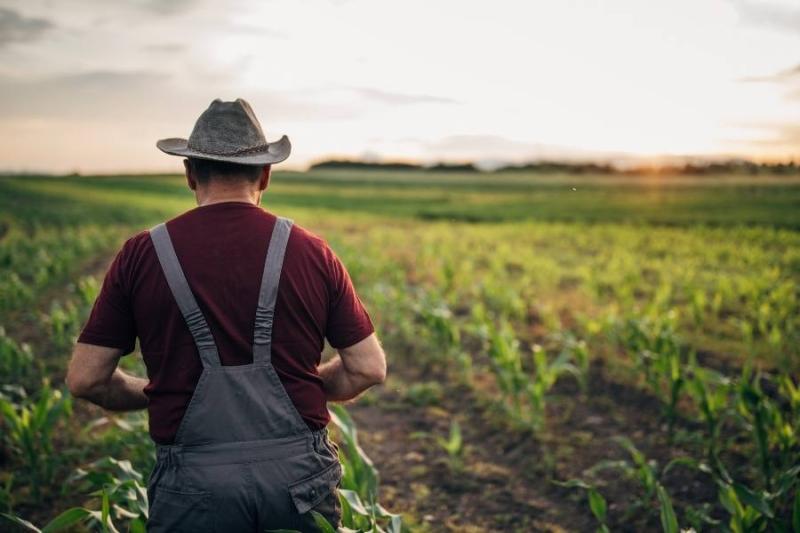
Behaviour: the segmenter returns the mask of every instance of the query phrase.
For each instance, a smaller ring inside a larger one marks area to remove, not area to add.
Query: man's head
[[[291,143],[285,135],[275,142],[268,142],[250,105],[243,99],[227,102],[217,99],[199,117],[188,139],[176,138],[161,139],[157,143],[158,148],[168,154],[186,157],[185,164],[187,180],[190,188],[199,194],[205,190],[219,191],[248,190],[259,194],[268,186],[271,164],[282,162],[290,155]]]
[[[219,161],[196,158],[188,158],[183,161],[188,185],[195,192],[199,199],[210,194],[218,194],[223,191],[257,194],[260,198],[260,193],[268,187],[271,171],[271,165],[247,165],[223,161]]]

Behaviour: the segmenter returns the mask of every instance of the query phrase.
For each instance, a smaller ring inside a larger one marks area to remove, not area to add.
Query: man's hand
[[[319,371],[328,401],[344,401],[352,399],[372,386],[384,382],[386,377],[386,357],[374,333],[363,340],[349,347],[338,350],[338,354],[320,366]]]
[[[149,383],[147,379],[131,376],[116,367],[122,354],[120,349],[81,343],[76,343],[67,373],[66,382],[70,392],[73,396],[87,400],[109,410],[116,411],[127,411],[147,408],[148,400],[142,389]]]

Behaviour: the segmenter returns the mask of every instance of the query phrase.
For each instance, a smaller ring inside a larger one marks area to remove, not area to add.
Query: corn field
[[[364,173],[356,178],[322,173],[278,174],[263,201],[267,209],[290,217],[328,240],[346,265],[384,343],[389,360],[389,381],[350,406],[331,406],[345,475],[340,493],[345,527],[358,531],[780,531],[800,531],[800,208],[800,185],[751,185],[755,190],[723,184],[699,184],[668,188],[663,198],[648,190],[626,209],[636,184],[603,185],[602,178],[579,177],[574,185],[530,176],[488,187],[450,175],[425,182],[401,182],[401,176]],[[144,531],[148,505],[145,486],[155,460],[145,414],[109,414],[70,397],[62,383],[70,349],[90,310],[111,257],[128,236],[192,207],[193,199],[177,177],[0,178],[0,510],[6,525],[24,530]],[[140,356],[123,358],[126,370],[145,376]],[[598,198],[621,207],[607,214]],[[333,531],[319,516],[321,531]]]

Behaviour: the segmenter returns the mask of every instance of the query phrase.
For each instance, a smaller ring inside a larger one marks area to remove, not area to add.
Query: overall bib
[[[278,218],[269,242],[256,311],[252,365],[222,366],[211,331],[189,287],[171,242],[166,226],[162,223],[150,230],[150,235],[169,286],[197,346],[203,370],[172,445],[157,445],[157,460],[148,482],[149,516],[147,530],[153,532],[202,532],[221,531],[233,533],[285,528],[303,531],[316,531],[310,510],[321,512],[336,528],[340,517],[338,494],[342,473],[335,446],[328,438],[326,429],[311,431],[294,406],[271,363],[272,326],[283,259],[292,224],[288,219]]]

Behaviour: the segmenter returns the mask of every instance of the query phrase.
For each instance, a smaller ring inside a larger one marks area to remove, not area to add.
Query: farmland
[[[261,205],[325,237],[344,261],[385,345],[389,361],[389,381],[337,414],[343,450],[353,452],[355,436],[380,473],[380,503],[403,516],[404,527],[414,531],[652,531],[694,527],[697,531],[791,531],[800,525],[800,178],[741,177],[599,176],[318,171],[276,173]],[[62,385],[70,348],[88,313],[112,256],[128,236],[194,206],[194,198],[179,176],[34,177],[0,177],[0,510],[42,525],[69,507],[90,528],[138,529],[148,503],[141,491],[154,460],[143,414],[113,415],[70,398]],[[123,358],[124,368],[145,375],[139,355]],[[353,492],[366,502],[375,491],[352,479]],[[358,454],[344,457],[352,472],[361,472]]]

